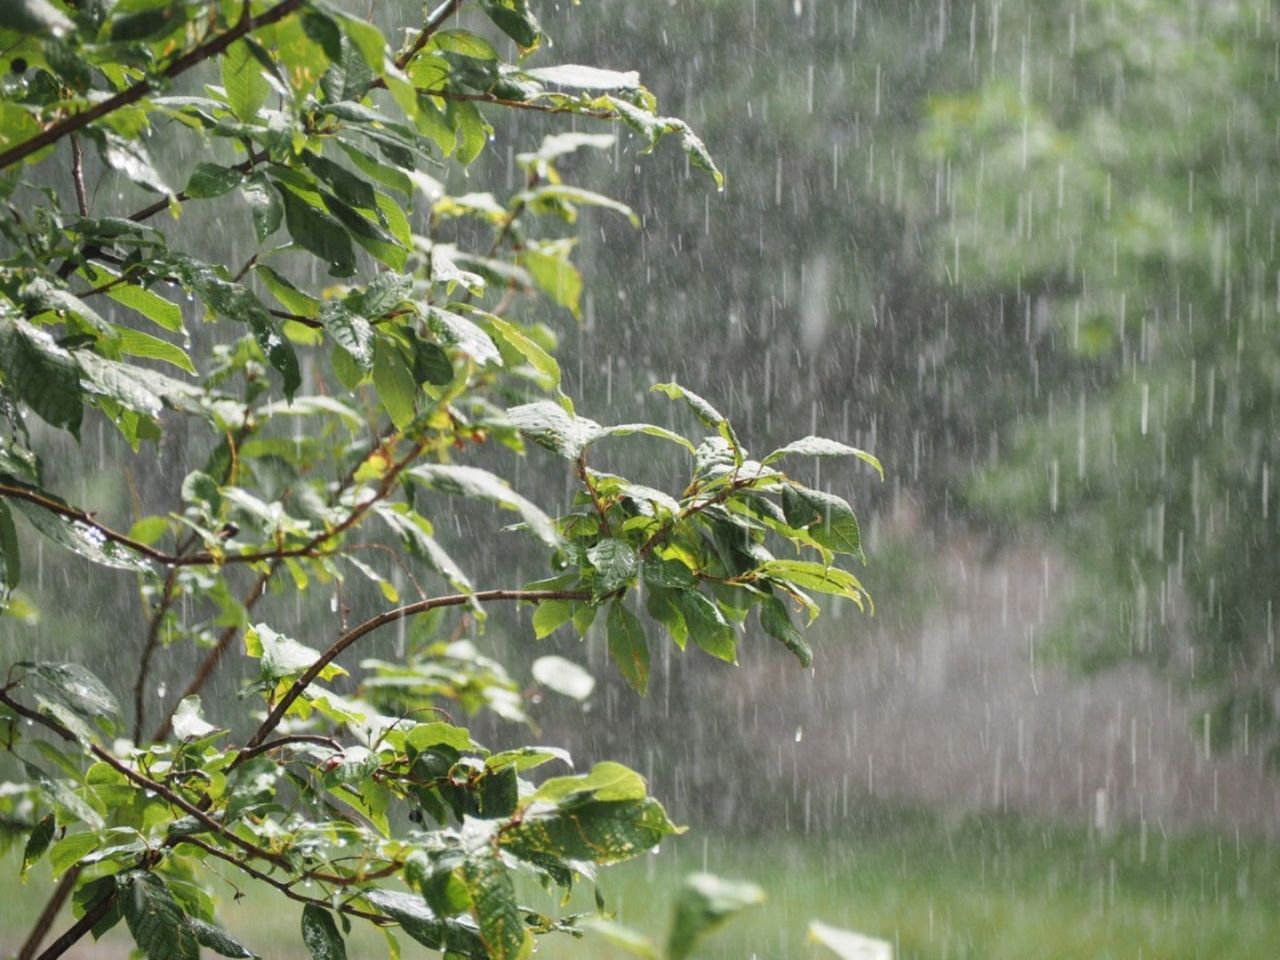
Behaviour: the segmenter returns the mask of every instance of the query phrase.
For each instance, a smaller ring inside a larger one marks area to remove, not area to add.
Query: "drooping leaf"
[[[49,334],[21,319],[0,315],[0,368],[12,390],[42,418],[55,427],[62,427],[78,437],[83,413],[79,366],[70,353],[57,345]]]
[[[133,870],[117,878],[122,912],[136,944],[147,960],[199,960],[199,941],[187,921],[186,915],[161,877],[151,871]]]
[[[302,939],[313,960],[348,960],[345,944],[331,913],[318,905],[309,903],[304,906],[301,919],[301,927]]]
[[[491,854],[466,858],[459,873],[471,899],[471,911],[478,925],[480,937],[490,960],[525,960],[533,951],[533,936],[523,921],[522,913],[517,903],[514,884],[510,875],[500,858]]]
[[[607,643],[610,656],[630,685],[641,694],[646,691],[649,679],[650,659],[648,644],[642,626],[636,617],[619,598],[612,602],[607,620]]]

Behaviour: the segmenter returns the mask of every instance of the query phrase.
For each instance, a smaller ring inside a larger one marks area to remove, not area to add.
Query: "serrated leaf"
[[[278,192],[283,202],[285,223],[291,238],[299,247],[308,251],[329,265],[331,275],[338,277],[351,276],[355,271],[355,255],[351,234],[345,226],[332,216],[314,207],[296,195],[291,189],[281,186]]]
[[[531,617],[536,639],[543,639],[568,622],[573,618],[577,605],[570,601],[563,601],[554,600],[540,602]]]

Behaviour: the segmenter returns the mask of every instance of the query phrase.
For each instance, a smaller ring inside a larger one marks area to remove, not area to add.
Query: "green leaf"
[[[233,958],[233,960],[258,960],[259,956],[250,950],[219,927],[195,917],[187,917],[187,923],[200,945],[224,957]]]
[[[578,605],[570,601],[553,600],[540,602],[531,617],[536,639],[543,639],[570,621],[573,617]]]
[[[260,172],[255,173],[245,180],[241,186],[241,195],[250,210],[256,236],[260,242],[280,227],[284,214],[284,207],[279,194],[271,185],[265,175]]]
[[[595,688],[595,678],[579,665],[559,656],[552,655],[539,658],[532,663],[531,674],[537,682],[560,694],[581,701],[586,700]]]
[[[437,916],[417,894],[391,890],[367,890],[362,894],[374,907],[400,924],[404,932],[418,942],[432,949],[451,951],[464,956],[485,957],[485,948],[474,930],[456,921],[443,919]]]
[[[600,864],[619,863],[650,851],[666,837],[683,831],[671,823],[661,805],[650,797],[638,800],[614,801],[591,800],[573,803],[569,809],[527,810],[522,821],[502,835],[502,844],[518,856],[527,857],[548,854],[564,858],[585,860]]]
[[[304,906],[301,921],[302,940],[313,960],[346,960],[347,954],[344,942],[331,913],[318,905],[309,903]]]
[[[733,664],[737,663],[737,635],[733,626],[727,622],[716,605],[701,593],[688,590],[674,590],[670,595],[672,602],[680,612],[687,627],[689,637],[706,652],[717,658]]]
[[[815,436],[807,436],[774,451],[763,459],[762,464],[770,465],[792,454],[816,457],[854,457],[871,465],[883,480],[884,472],[881,463],[875,456],[860,449],[832,440]]]
[[[528,800],[527,804],[540,803],[560,803],[570,798],[587,798],[609,802],[640,800],[647,796],[647,786],[644,777],[622,764],[612,761],[602,761],[595,764],[588,773],[551,778],[544,782]]]
[[[50,865],[55,877],[60,875],[73,866],[98,847],[98,837],[92,833],[76,833],[65,836],[54,844],[49,852]]]
[[[792,622],[785,605],[778,597],[769,596],[762,601],[759,610],[759,616],[762,628],[771,636],[783,644],[800,662],[806,669],[812,665],[813,652],[800,630]]]
[[[368,320],[349,309],[340,302],[331,300],[324,303],[319,312],[320,323],[337,344],[341,346],[363,371],[368,372],[375,367],[375,332]],[[412,408],[412,397],[409,404]]]
[[[338,277],[351,276],[355,271],[355,256],[351,235],[347,228],[335,218],[311,205],[294,193],[290,188],[278,185],[279,193],[283,201],[285,222],[291,238],[300,247],[310,252],[329,265],[331,275]]]
[[[529,9],[527,0],[481,0],[481,7],[494,24],[523,50],[528,51],[538,46],[541,39],[541,27],[537,19]]]
[[[476,920],[487,957],[491,960],[523,960],[533,952],[533,938],[523,921],[522,913],[517,903],[514,885],[509,873],[498,857],[489,855],[466,858],[460,869],[459,874],[471,899],[471,911]]]
[[[38,531],[56,543],[80,556],[100,565],[145,574],[152,573],[151,564],[127,548],[103,538],[99,531],[84,524],[52,513],[44,508],[24,502],[15,502],[16,507]]]
[[[80,368],[73,356],[57,345],[49,334],[20,319],[0,316],[0,367],[10,388],[38,415],[53,426],[65,428],[78,438],[83,412],[83,399],[80,388]]]
[[[213,198],[224,194],[239,186],[245,175],[237,168],[202,162],[196,166],[183,192],[190,198]]]
[[[843,596],[851,600],[861,609],[867,594],[855,576],[841,569],[807,561],[781,560],[770,560],[750,572],[754,576],[762,576],[784,583],[791,583],[802,589],[810,589],[834,595]]]
[[[638,567],[638,557],[634,548],[624,541],[605,537],[587,551],[587,557],[596,572],[595,591],[597,596],[603,596],[629,584],[636,574]]]
[[[863,559],[858,520],[850,506],[843,498],[792,484],[783,488],[782,495],[784,514],[788,525],[797,528],[804,528],[817,543],[833,551],[847,553]]]
[[[620,671],[631,686],[642,695],[646,691],[649,679],[650,661],[648,645],[640,622],[620,598],[613,601],[607,620],[607,643],[610,656],[618,666]]]
[[[118,334],[117,347],[123,355],[156,360],[170,364],[194,376],[197,371],[188,354],[180,348],[164,340],[139,331],[124,327],[116,327]]]
[[[675,913],[667,945],[667,957],[671,960],[684,960],[689,956],[698,940],[744,909],[762,904],[765,899],[764,890],[752,883],[727,881],[706,873],[697,873],[687,877],[676,894]]]
[[[245,124],[254,121],[270,93],[271,88],[263,74],[261,65],[246,42],[242,40],[234,43],[228,48],[221,61],[222,81],[229,105],[235,117]]]
[[[469,31],[456,29],[439,31],[433,37],[433,44],[441,50],[475,59],[488,60],[498,60],[498,53],[484,37]]]
[[[199,942],[187,922],[186,915],[161,877],[149,871],[135,870],[124,874],[118,878],[121,908],[130,931],[139,949],[147,960],[199,960]]]
[[[580,925],[584,931],[598,934],[613,946],[646,960],[657,960],[659,955],[656,947],[650,939],[637,931],[602,916],[597,915],[586,918]]]
[[[24,849],[21,871],[21,876],[25,876],[30,867],[42,857],[50,845],[56,825],[55,817],[51,812],[40,820],[30,834]]]
[[[397,429],[404,429],[413,421],[417,413],[416,404],[419,389],[411,371],[397,349],[388,341],[379,338],[374,345],[372,366],[373,380],[381,402]]]
[[[11,593],[18,585],[21,573],[21,565],[20,550],[12,514],[7,504],[0,500],[0,610],[4,610],[8,605]]]
[[[706,400],[692,391],[674,382],[654,384],[652,390],[663,394],[672,399],[682,399],[704,424],[715,429],[719,435],[728,443],[734,452],[736,461],[741,464],[743,455],[737,437],[727,419]]]
[[[577,318],[581,318],[580,301],[584,286],[582,275],[568,259],[569,244],[544,244],[537,246],[531,244],[521,251],[518,260],[519,264],[526,269],[538,286],[557,304],[567,309]]]
[[[422,305],[422,311],[433,329],[481,365],[501,364],[501,355],[497,347],[487,333],[469,319],[453,311],[429,305]]]
[[[245,634],[246,651],[249,656],[260,659],[260,674],[263,680],[276,680],[298,675],[306,671],[319,657],[319,652],[277,632],[265,624],[259,623],[248,629]],[[320,671],[319,679],[328,680],[346,673],[345,669],[335,664],[329,663]]]
[[[672,639],[679,649],[685,650],[689,636],[689,631],[683,615],[675,604],[674,598],[675,590],[657,586],[650,586],[645,594],[646,608],[650,616],[664,625]]]

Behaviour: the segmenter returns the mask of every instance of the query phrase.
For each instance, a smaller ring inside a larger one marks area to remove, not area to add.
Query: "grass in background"
[[[884,938],[896,945],[898,960],[1121,960],[1276,960],[1280,943],[1280,846],[1215,834],[1167,836],[1155,825],[1128,828],[1107,836],[1016,816],[977,816],[951,820],[931,812],[867,803],[853,828],[830,835],[750,837],[691,835],[664,846],[661,854],[606,872],[605,895],[622,922],[659,938],[666,933],[672,889],[686,873],[706,869],[727,877],[754,879],[770,893],[766,906],[737,920],[705,942],[698,955],[707,958],[799,958],[813,955],[803,936],[811,918]],[[221,915],[227,927],[270,960],[302,958],[296,905],[248,885],[237,904],[224,892]],[[37,871],[25,888],[13,881],[0,903],[0,946],[11,952],[40,904],[47,877]],[[541,955],[558,958],[606,958],[624,956],[597,937],[579,941],[566,937],[542,940]],[[382,934],[358,922],[349,955],[362,960],[386,956]],[[75,952],[77,957],[125,957],[130,943],[123,930],[113,932],[100,949]],[[578,890],[569,909],[591,910],[590,890]],[[428,954],[401,936],[405,958]],[[17,877],[12,854],[0,866],[5,877]],[[549,907],[550,899],[531,891],[531,906]]]

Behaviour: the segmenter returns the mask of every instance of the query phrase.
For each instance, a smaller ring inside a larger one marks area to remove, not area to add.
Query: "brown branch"
[[[86,110],[76,113],[50,125],[39,134],[21,142],[0,154],[0,169],[5,169],[86,126],[120,109],[136,102],[152,92],[153,86],[149,80],[142,80]],[[204,61],[220,55],[235,42],[258,28],[278,22],[299,8],[304,0],[283,0],[278,5],[255,17],[243,16],[231,28],[174,60],[160,73],[163,78],[171,80]]]
[[[606,536],[613,537],[605,508],[591,479],[587,468],[586,451],[584,450],[579,455],[576,462],[578,476],[588,493],[599,517]]]
[[[164,741],[171,733],[173,720],[178,704],[185,698],[199,693],[212,675],[221,659],[239,632],[239,625],[233,625],[224,629],[214,646],[200,663],[192,679],[158,726],[152,736],[152,741]],[[242,602],[246,612],[251,611],[253,607],[264,594],[266,586],[278,568],[282,561],[276,560],[270,565],[268,570],[261,573]]]
[[[290,687],[274,706],[246,746],[249,750],[259,745],[277,727],[292,704],[334,659],[361,638],[385,625],[438,608],[463,605],[471,602],[484,603],[503,601],[516,601],[541,602],[551,600],[567,600],[590,601],[593,595],[584,591],[526,590],[495,589],[468,594],[454,594],[431,598],[396,608],[377,615],[349,630],[332,643]],[[241,762],[239,756],[228,768],[228,773]]]
[[[55,887],[27,937],[15,956],[15,960],[32,960],[41,943],[51,928],[61,908],[73,891],[80,874],[80,865],[74,865],[64,873]]]
[[[319,905],[331,910],[334,906],[329,900],[309,897],[293,890],[291,884],[281,881],[216,847],[194,837],[184,835],[177,843],[195,846],[233,866],[252,877],[268,884],[289,898],[302,903]],[[390,918],[351,907],[345,904],[338,904],[337,909],[342,912],[369,920],[383,926],[394,921]]]
[[[113,893],[100,899],[85,913],[83,917],[65,932],[39,956],[38,960],[56,960],[87,934],[108,914],[115,904],[118,894]]]
[[[322,735],[308,734],[292,734],[264,742],[253,748],[243,751],[241,755],[246,759],[276,749],[294,744],[304,743],[313,744],[329,747],[336,752],[341,752],[343,748],[336,740]]]
[[[434,33],[441,29],[450,17],[456,15],[464,0],[448,0],[429,16],[423,28],[419,33],[409,48],[395,59],[395,65],[398,69],[403,70],[416,53],[422,49]]]
[[[71,142],[73,162],[72,167],[72,176],[79,213],[81,217],[88,217],[89,211],[87,196],[84,179],[83,164],[83,154],[80,140],[78,136],[72,135]]]
[[[136,744],[140,741],[145,723],[145,689],[149,675],[151,662],[161,637],[162,628],[167,613],[176,598],[176,583],[178,567],[171,567],[164,581],[160,599],[149,624],[147,635],[139,662],[139,668],[133,691],[135,713],[133,729],[133,739]]]

